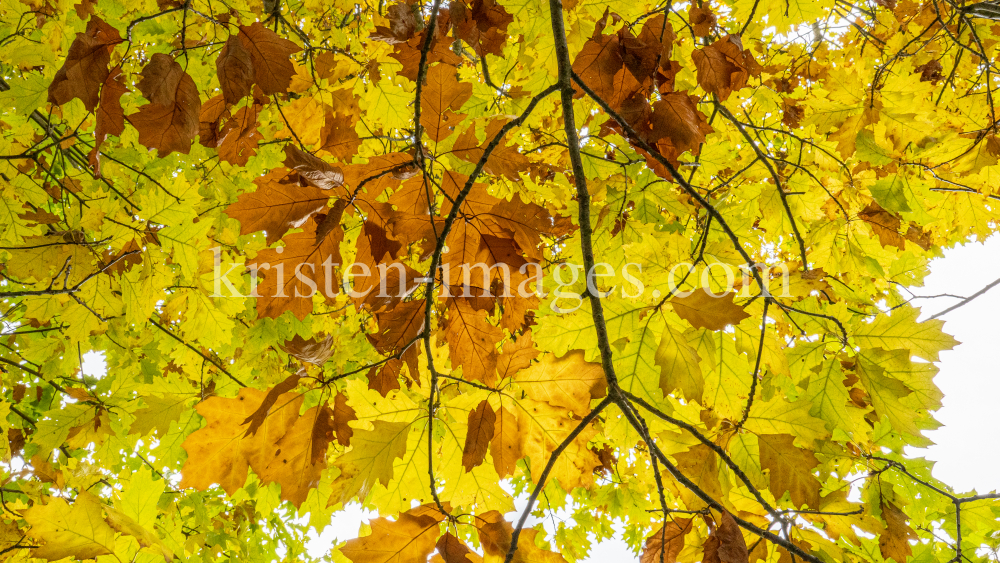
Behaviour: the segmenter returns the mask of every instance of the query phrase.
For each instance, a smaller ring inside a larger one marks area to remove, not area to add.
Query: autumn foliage
[[[156,2],[6,0],[0,4],[0,316],[0,505],[0,560],[197,561],[349,560],[354,563],[560,563],[581,560],[595,542],[621,536],[644,563],[980,561],[998,543],[996,494],[958,493],[931,476],[931,464],[904,448],[926,446],[942,396],[933,381],[942,352],[957,345],[938,318],[922,320],[913,293],[942,249],[996,232],[1000,172],[995,93],[1000,32],[989,9],[942,0],[703,0],[687,3],[552,0]],[[306,540],[352,503],[378,514],[353,538],[327,547]],[[84,373],[84,360],[96,351],[106,360],[106,373]]]

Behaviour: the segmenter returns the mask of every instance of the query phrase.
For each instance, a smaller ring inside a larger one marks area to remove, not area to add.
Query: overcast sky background
[[[944,393],[943,406],[935,415],[944,426],[927,434],[936,444],[924,450],[911,449],[909,453],[936,461],[933,475],[962,493],[974,490],[980,493],[1000,490],[1000,418],[997,414],[997,400],[1000,395],[1000,343],[997,319],[1000,315],[1000,286],[964,306],[943,316],[946,331],[963,343],[954,350],[942,353],[936,383]],[[923,288],[910,288],[917,295],[951,294],[969,296],[1000,277],[1000,236],[995,236],[984,244],[972,243],[946,251],[944,257],[934,261]],[[374,516],[352,506],[337,515],[322,535],[310,541],[309,550],[315,557],[326,555],[337,542],[356,537],[362,521]],[[587,563],[608,561],[623,562],[638,560],[621,540],[610,540],[594,547]],[[944,297],[912,301],[923,310],[923,319],[956,304],[957,299]],[[103,360],[98,354],[89,354],[84,363],[85,373],[104,374]]]

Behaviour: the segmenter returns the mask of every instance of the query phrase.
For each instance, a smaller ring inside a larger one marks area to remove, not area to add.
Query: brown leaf
[[[647,537],[643,550],[638,563],[676,563],[677,554],[685,547],[685,536],[692,528],[692,520],[687,518],[675,518]]]
[[[250,52],[246,48],[238,35],[231,35],[221,50],[216,60],[217,73],[223,96],[227,104],[235,104],[251,93],[251,89],[254,79],[254,68]]]
[[[389,392],[400,389],[399,377],[403,364],[402,360],[393,358],[380,366],[375,366],[370,369],[367,375],[369,381],[368,388],[379,392],[383,397],[387,396]]]
[[[48,89],[48,102],[62,105],[75,98],[80,98],[87,110],[93,110],[98,105],[101,86],[107,81],[109,74],[110,55],[116,44],[123,42],[119,32],[96,16],[91,16],[84,33],[78,33],[69,50],[63,66],[57,71]]]
[[[455,37],[462,40],[471,46],[476,52],[481,58],[487,54],[501,55],[508,35],[507,30],[508,25],[513,22],[513,16],[501,5],[494,0],[472,0],[471,5],[463,0],[449,2],[449,13],[452,23]]]
[[[721,563],[749,563],[749,554],[747,545],[738,525],[728,511],[723,511],[720,517],[719,527],[712,531],[704,546],[705,553],[703,559],[704,563],[716,562]]]
[[[414,36],[418,23],[412,6],[405,2],[399,2],[387,7],[385,15],[389,22],[389,27],[381,26],[376,26],[374,32],[369,36],[371,40],[380,41],[393,45],[399,43],[404,43]]]
[[[305,363],[310,363],[317,366],[322,366],[329,358],[333,353],[332,347],[333,341],[333,335],[324,336],[322,333],[308,340],[296,334],[292,340],[286,341],[281,345],[281,349],[290,355]]]
[[[748,69],[748,58],[752,61],[749,51],[743,51],[739,35],[728,35],[712,44],[692,52],[692,58],[697,68],[698,83],[705,91],[716,94],[721,100],[727,99],[731,93],[746,86],[750,73]]]
[[[292,423],[276,442],[263,444],[257,452],[249,457],[251,466],[264,483],[278,482],[281,486],[281,499],[289,501],[297,507],[306,501],[310,490],[317,486],[322,472],[327,467],[326,452],[333,435],[329,431],[329,407],[325,405],[312,407],[299,417],[298,413],[301,397],[288,408],[293,408],[296,416]]]
[[[763,434],[758,436],[761,467],[769,472],[769,487],[775,498],[780,498],[787,490],[795,509],[804,505],[815,508],[819,506],[820,498],[820,482],[813,474],[813,470],[819,463],[812,452],[794,447],[794,437],[786,434],[776,435]]]
[[[939,60],[935,59],[928,62],[915,68],[914,72],[921,72],[920,82],[930,82],[934,85],[943,78],[942,72],[943,68]]]
[[[328,113],[325,117],[324,124],[320,133],[320,150],[326,151],[335,158],[349,162],[356,153],[362,142],[355,129],[355,121],[351,116],[341,113]]]
[[[295,69],[288,57],[301,50],[300,46],[279,36],[258,21],[249,26],[240,26],[238,38],[243,47],[249,54],[252,65],[254,82],[259,85],[264,94],[269,96],[274,94],[286,92],[295,73]]]
[[[487,400],[483,400],[474,410],[470,411],[468,418],[468,433],[464,444],[462,462],[466,472],[470,471],[475,467],[483,463],[490,442],[494,436],[497,417]]]
[[[496,343],[502,339],[503,333],[501,329],[491,324],[485,311],[475,311],[466,299],[455,299],[449,313],[445,338],[448,343],[453,365],[463,367],[462,377],[471,381],[481,381],[489,387],[495,384],[497,357]]]
[[[120,65],[115,67],[110,71],[101,88],[99,104],[95,113],[96,118],[95,135],[95,146],[92,150],[89,157],[91,163],[95,166],[95,170],[99,170],[97,164],[100,147],[109,135],[121,136],[125,128],[124,122],[125,118],[121,104],[120,99],[128,90],[124,83],[124,77]]]
[[[523,456],[517,417],[502,405],[495,413],[495,419],[493,437],[490,444],[490,448],[492,455],[495,469],[501,478],[513,475],[518,460]]]
[[[901,222],[899,218],[884,209],[874,201],[873,201],[857,216],[870,225],[873,231],[878,237],[882,247],[893,246],[901,250],[905,249],[905,237],[899,233]]]
[[[255,155],[261,136],[257,127],[258,123],[257,119],[262,106],[255,104],[240,108],[236,115],[227,121],[220,134],[217,143],[220,160],[239,166],[246,165],[250,157]]]
[[[318,293],[330,300],[338,294],[341,281],[333,267],[341,263],[340,244],[344,236],[343,229],[334,229],[316,245],[316,230],[318,226],[315,221],[308,221],[304,231],[283,237],[284,247],[265,249],[259,252],[251,268],[257,268],[257,276],[264,276],[257,289],[257,310],[260,317],[278,318],[284,311],[289,310],[299,319],[304,319],[313,309],[313,294]]]
[[[273,407],[280,396],[294,389],[301,378],[302,372],[299,372],[288,377],[267,391],[258,408],[245,418],[241,424],[244,425],[249,424],[244,436],[249,437],[255,434],[268,416],[271,408]]]
[[[347,404],[347,396],[343,393],[338,393],[334,400],[333,415],[333,426],[337,441],[340,445],[345,447],[350,445],[350,441],[354,433],[354,429],[348,423],[357,419],[354,409]]]
[[[411,345],[424,328],[425,314],[425,301],[421,299],[408,302],[401,303],[392,310],[385,313],[377,314],[376,317],[379,329],[377,333],[367,335],[368,339],[381,354],[388,354],[400,351]]]
[[[520,179],[519,172],[528,171],[530,163],[526,156],[519,151],[516,145],[506,146],[507,139],[503,139],[491,153],[483,170],[490,174],[506,177],[516,181]],[[486,139],[480,144],[476,136],[478,127],[476,123],[472,123],[459,135],[453,146],[452,153],[466,161],[476,163],[485,153],[485,148],[500,131],[507,120],[500,118],[490,120],[486,127]]]
[[[246,483],[248,467],[254,465],[255,471],[266,466],[266,452],[274,450],[274,445],[298,419],[301,396],[287,395],[276,401],[277,406],[255,435],[247,437],[241,421],[258,409],[266,394],[262,391],[248,387],[241,389],[237,398],[210,397],[196,405],[197,412],[206,419],[206,426],[188,436],[181,445],[188,452],[188,457],[182,469],[182,477],[179,487],[192,487],[203,491],[218,483],[230,496]]]
[[[694,35],[701,37],[705,37],[711,35],[712,29],[717,24],[717,17],[708,6],[699,6],[695,3],[691,3],[688,17],[693,30]]]
[[[301,150],[291,145],[286,145],[284,149],[285,155],[284,166],[294,170],[310,185],[324,190],[328,190],[344,185],[344,173],[340,168],[329,164],[317,157]]]
[[[664,94],[659,100],[652,104],[652,112],[643,117],[643,122],[636,125],[637,132],[669,161],[676,163],[679,156],[688,150],[696,155],[707,134],[713,131],[708,124],[704,115],[696,107],[697,98],[682,92]],[[670,173],[656,161],[647,157],[647,164],[663,178],[672,180]]]
[[[337,199],[329,209],[325,216],[318,224],[316,236],[316,244],[320,244],[321,240],[327,236],[335,229],[342,228],[341,223],[344,211],[348,203],[347,199]]]
[[[912,554],[910,540],[917,539],[917,535],[907,523],[908,516],[897,506],[883,497],[880,502],[882,517],[886,524],[884,533],[879,534],[879,548],[884,559],[892,559],[899,563],[904,563]]]
[[[734,304],[735,293],[729,292],[722,296],[716,297],[703,288],[698,288],[685,297],[676,296],[670,299],[675,312],[695,328],[707,328],[711,330],[720,330],[731,324],[737,324],[750,316],[742,308]]]
[[[483,558],[474,552],[460,540],[449,532],[446,532],[438,541],[436,546],[443,563],[481,563]]]
[[[258,190],[253,192],[240,194],[236,202],[224,209],[227,215],[240,221],[240,234],[245,235],[260,231],[266,231],[266,243],[272,244],[280,239],[289,229],[301,227],[312,215],[326,208],[330,196],[327,192],[311,186],[300,186],[296,177],[289,177],[287,169],[279,169],[254,180]]]
[[[421,52],[424,42],[425,33],[421,32],[405,42],[401,42],[394,45],[394,51],[389,55],[403,65],[398,74],[415,82],[417,78],[421,56]],[[436,62],[442,62],[456,67],[463,59],[450,49],[451,41],[440,41],[435,37],[426,57],[426,64],[429,65]]]
[[[219,143],[220,126],[221,122],[224,117],[229,117],[228,106],[221,94],[211,98],[202,105],[199,116],[199,144],[208,148],[217,148]]]
[[[535,358],[539,355],[539,351],[534,347],[530,330],[524,333],[516,340],[510,340],[503,345],[497,363],[498,381],[502,381],[509,377],[514,377],[519,371],[528,367]]]
[[[139,108],[138,113],[130,115],[128,119],[139,133],[139,142],[148,148],[157,150],[160,158],[176,151],[187,154],[195,137],[199,132],[199,114],[201,107],[198,90],[193,80],[176,61],[167,55],[158,53],[153,55],[150,61],[141,73],[142,78],[137,86],[150,103]]]
[[[435,141],[440,141],[452,134],[456,126],[464,119],[465,115],[454,113],[460,110],[462,106],[472,95],[472,84],[467,82],[461,82],[456,79],[457,70],[453,67],[443,64],[436,64],[427,70],[425,84],[421,94],[421,124],[431,139]]]

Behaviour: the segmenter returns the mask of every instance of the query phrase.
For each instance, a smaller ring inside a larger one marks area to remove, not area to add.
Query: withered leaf
[[[284,165],[289,168],[296,171],[309,185],[325,190],[329,190],[344,185],[344,173],[340,168],[329,164],[317,157],[301,150],[291,145],[286,145]]]
[[[231,35],[217,57],[216,62],[217,73],[224,98],[227,104],[235,104],[244,97],[250,94],[254,78],[254,71],[252,58],[250,53],[245,47],[238,35]]]
[[[158,53],[153,55],[141,74],[142,80],[136,85],[150,103],[139,108],[138,113],[130,115],[128,119],[139,133],[139,142],[148,148],[157,150],[160,158],[176,151],[187,154],[194,139],[199,134],[199,115],[201,103],[195,82],[177,62],[167,55]]]
[[[101,86],[108,80],[109,74],[110,55],[115,46],[123,41],[119,32],[96,16],[91,16],[84,33],[78,33],[70,48],[63,66],[57,71],[48,89],[48,102],[60,105],[64,104],[75,98],[81,99],[88,110],[93,110],[98,105]]]
[[[295,73],[294,67],[289,59],[292,54],[301,51],[300,47],[293,42],[279,36],[258,21],[249,26],[240,26],[239,30],[238,39],[248,53],[252,64],[254,81],[261,89],[265,95],[271,95],[286,92]]]

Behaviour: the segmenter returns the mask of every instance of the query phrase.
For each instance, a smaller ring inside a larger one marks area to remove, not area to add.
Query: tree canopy
[[[905,449],[926,446],[942,396],[933,382],[941,352],[957,345],[940,319],[921,320],[914,294],[941,250],[997,231],[1000,172],[996,95],[1000,7],[947,0],[732,0],[596,2],[581,0],[183,0],[1,0],[0,5],[0,377],[0,560],[195,561],[308,561],[306,539],[352,502],[379,514],[353,538],[329,547],[326,559],[359,563],[572,563],[618,530],[643,563],[927,562],[996,560],[998,495],[954,490],[931,475],[932,464]],[[84,374],[84,355],[103,354],[106,374]]]

